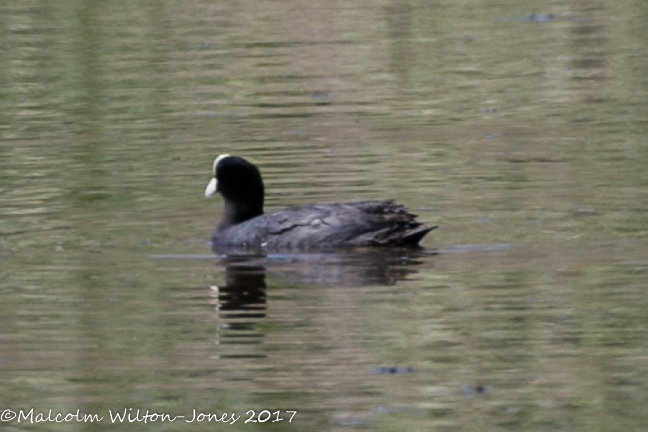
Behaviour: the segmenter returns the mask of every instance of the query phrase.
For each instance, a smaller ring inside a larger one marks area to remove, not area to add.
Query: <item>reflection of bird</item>
[[[225,154],[217,157],[213,166],[213,177],[205,191],[206,198],[219,191],[225,202],[224,214],[213,232],[212,245],[215,251],[230,248],[246,248],[276,250],[287,249],[301,249],[305,250],[352,247],[383,246],[417,246],[422,238],[435,227],[429,227],[419,222],[401,206],[389,201],[369,201],[346,203],[315,204],[292,207],[263,215],[264,187],[260,173],[256,166],[242,158]]]

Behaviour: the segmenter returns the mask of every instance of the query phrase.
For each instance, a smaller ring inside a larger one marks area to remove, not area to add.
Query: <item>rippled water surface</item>
[[[111,430],[114,411],[140,412],[139,420],[120,426],[125,430],[227,430],[643,431],[648,423],[648,169],[648,9],[643,2],[415,2],[402,0],[308,2],[196,1],[70,1],[4,0],[0,7],[0,407],[4,430]],[[265,175],[267,211],[302,203],[395,198],[428,224],[440,226],[423,241],[423,249],[240,257],[212,255],[207,240],[223,206],[221,200],[202,198],[214,157],[225,152],[252,159]],[[52,413],[97,413],[101,422],[57,424],[46,419]],[[241,415],[233,426],[193,419],[195,413]],[[38,426],[10,414],[45,412]],[[143,422],[144,412],[180,416],[173,422],[155,417]]]

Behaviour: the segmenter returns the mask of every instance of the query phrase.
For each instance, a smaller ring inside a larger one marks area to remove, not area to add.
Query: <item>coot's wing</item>
[[[309,249],[318,248],[380,246],[415,246],[432,229],[415,220],[415,215],[410,214],[401,206],[389,201],[365,201],[353,203],[320,204],[295,207],[266,215],[267,221],[265,242],[268,247]]]

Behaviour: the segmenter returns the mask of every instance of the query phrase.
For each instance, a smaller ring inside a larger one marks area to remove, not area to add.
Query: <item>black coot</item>
[[[424,236],[437,226],[429,227],[415,220],[416,215],[410,214],[401,206],[389,201],[370,201],[303,205],[280,210],[267,214],[263,214],[264,188],[262,178],[256,166],[242,158],[224,154],[217,157],[213,166],[213,177],[205,191],[206,198],[219,191],[224,200],[224,212],[212,235],[212,246],[215,251],[222,251],[230,248],[264,250],[305,250],[383,246],[416,247]]]

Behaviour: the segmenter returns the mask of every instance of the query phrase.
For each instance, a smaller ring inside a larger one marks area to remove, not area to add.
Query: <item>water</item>
[[[163,430],[263,429],[284,430],[508,430],[643,431],[646,423],[646,400],[647,161],[646,142],[648,47],[643,3],[534,3],[521,1],[492,3],[334,2],[44,2],[7,0],[0,7],[0,211],[0,410],[96,414],[105,418],[96,423],[3,423],[6,430],[108,430],[115,411],[166,413],[192,420],[194,411],[242,416],[233,426],[204,421],[132,422],[126,428],[154,427]],[[226,151],[257,162],[266,180],[267,210],[314,202],[395,198],[428,224],[441,226],[424,239],[422,251],[288,254],[242,258],[212,256],[207,241],[221,209],[221,200],[201,197],[215,156]]]

